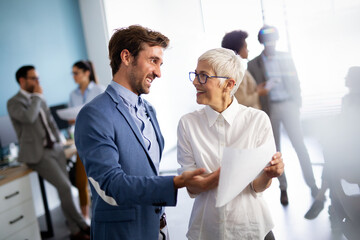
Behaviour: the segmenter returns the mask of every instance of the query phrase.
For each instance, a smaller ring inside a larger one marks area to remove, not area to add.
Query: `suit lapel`
[[[262,82],[266,82],[265,69],[264,63],[262,58],[260,54],[258,57],[258,61],[257,61],[259,69],[259,71],[262,75]]]
[[[19,91],[16,97],[19,101],[20,101],[25,105],[28,107],[30,104],[30,100],[23,94]]]
[[[134,121],[127,108],[123,103],[122,101],[114,89],[109,85],[106,91],[117,105],[116,107],[117,109],[125,119],[127,122],[129,126],[135,135],[137,139],[146,153],[148,157],[148,161],[152,168],[155,173],[157,173],[156,167],[153,163],[143,140],[143,138],[139,130]]]

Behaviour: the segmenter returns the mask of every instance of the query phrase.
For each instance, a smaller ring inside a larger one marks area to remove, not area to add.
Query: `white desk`
[[[19,166],[21,167],[9,168],[0,172],[0,174],[6,177],[0,181],[0,239],[15,240],[23,239],[34,240],[41,240],[39,227],[36,215],[35,215],[33,199],[29,176],[31,170],[24,166]]]

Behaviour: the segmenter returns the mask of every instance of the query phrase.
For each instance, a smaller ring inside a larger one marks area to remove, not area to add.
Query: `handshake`
[[[220,168],[214,172],[206,174],[205,173],[205,169],[201,168],[191,171],[186,171],[181,174],[182,175],[176,176],[174,178],[174,185],[176,189],[183,188],[181,187],[186,187],[189,193],[194,194],[199,194],[199,193],[207,191],[217,187],[219,182],[220,170]]]

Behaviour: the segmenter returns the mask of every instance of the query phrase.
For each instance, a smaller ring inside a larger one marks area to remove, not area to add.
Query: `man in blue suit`
[[[189,189],[204,191],[218,186],[219,171],[209,175],[203,175],[204,169],[186,172],[179,176],[159,176],[159,165],[164,145],[164,140],[157,121],[155,111],[151,104],[142,98],[140,94],[148,94],[154,78],[161,77],[160,67],[163,61],[163,51],[168,45],[169,39],[160,33],[140,26],[131,26],[116,31],[109,42],[109,56],[113,79],[105,92],[83,107],[76,120],[75,135],[75,141],[80,157],[84,164],[88,178],[90,182],[93,200],[93,205],[91,229],[91,238],[96,240],[107,239],[154,239],[166,239],[167,235],[164,218],[163,206],[175,206],[177,198],[177,189],[185,186]]]

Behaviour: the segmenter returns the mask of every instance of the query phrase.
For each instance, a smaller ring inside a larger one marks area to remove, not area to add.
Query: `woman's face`
[[[240,58],[247,59],[248,57],[248,52],[249,52],[247,47],[247,43],[245,40],[244,43],[242,47],[239,51],[238,54],[242,57]]]
[[[197,77],[195,80],[193,81],[193,85],[194,85],[197,91],[196,98],[197,103],[199,104],[208,105],[214,109],[217,109],[218,106],[221,105],[224,98],[224,94],[225,94],[224,90],[222,86],[220,86],[220,79],[216,78],[208,78],[206,83],[204,84],[200,84]],[[199,61],[197,67],[195,71],[198,74],[205,74],[209,76],[215,76],[216,74],[212,68],[208,63],[207,61]]]
[[[72,71],[73,77],[76,83],[79,84],[86,83],[90,81],[89,75],[89,71],[84,71],[84,70],[79,68],[75,66],[74,66]]]

